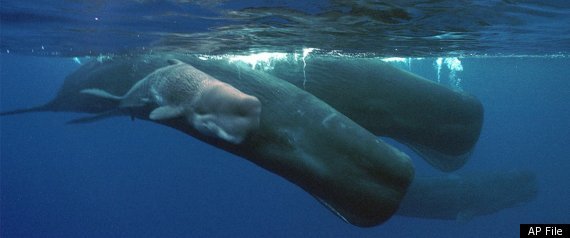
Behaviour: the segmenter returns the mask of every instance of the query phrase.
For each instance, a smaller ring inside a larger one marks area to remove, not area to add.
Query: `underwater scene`
[[[0,0],[0,237],[520,237],[537,234],[520,224],[555,224],[566,238],[570,232],[570,142],[570,2],[562,0],[530,1],[444,1],[422,0],[396,1],[294,1],[266,0],[244,1],[132,0],[120,1],[48,0],[24,1]]]

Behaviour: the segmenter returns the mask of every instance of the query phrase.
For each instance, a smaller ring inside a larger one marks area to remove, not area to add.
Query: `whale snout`
[[[195,128],[199,131],[204,134],[222,139],[235,144],[239,144],[253,131],[259,128],[262,105],[258,98],[244,93],[228,84],[222,83],[214,86],[203,91],[201,97],[197,100],[195,114],[192,119]]]

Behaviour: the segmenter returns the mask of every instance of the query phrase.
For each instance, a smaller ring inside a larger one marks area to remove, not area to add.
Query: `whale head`
[[[255,97],[242,92],[230,85],[222,82],[216,82],[204,87],[204,88],[194,101],[194,107],[192,113],[186,117],[192,125],[201,133],[210,136],[216,137],[235,144],[241,143],[249,133],[259,128],[261,109],[261,102]]]

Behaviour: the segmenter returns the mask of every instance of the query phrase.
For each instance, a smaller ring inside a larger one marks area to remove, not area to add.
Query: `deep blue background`
[[[530,169],[538,174],[539,192],[536,201],[488,216],[477,217],[468,223],[395,217],[383,225],[370,229],[357,228],[341,221],[306,193],[292,184],[242,159],[207,145],[172,129],[141,121],[132,122],[126,117],[115,118],[91,124],[68,126],[63,122],[81,115],[68,113],[39,113],[0,118],[1,214],[0,237],[218,237],[222,236],[327,237],[518,237],[519,223],[570,223],[570,142],[570,78],[570,60],[566,58],[489,58],[484,59],[462,59],[464,70],[461,74],[463,88],[478,97],[485,106],[485,122],[482,134],[472,158],[462,171],[491,171],[517,169]],[[36,105],[47,101],[54,96],[64,77],[79,66],[70,59],[24,57],[2,54],[0,58],[1,111]],[[418,175],[439,174],[414,155]],[[436,77],[430,62],[411,69],[430,78]]]

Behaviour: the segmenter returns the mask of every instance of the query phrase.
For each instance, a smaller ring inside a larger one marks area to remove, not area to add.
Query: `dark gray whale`
[[[416,75],[392,66],[378,59],[365,58],[311,57],[305,60],[305,65],[288,62],[276,63],[275,68],[271,73],[280,78],[284,79],[313,94],[376,135],[390,137],[409,146],[431,164],[443,171],[453,171],[463,167],[479,137],[483,121],[483,108],[478,99],[466,93],[455,91]]]
[[[175,58],[188,62],[197,68],[249,95],[255,96],[262,104],[259,129],[253,131],[239,144],[230,143],[222,139],[205,135],[198,131],[183,118],[173,118],[156,122],[176,129],[224,150],[231,152],[283,177],[304,189],[337,215],[349,223],[359,226],[371,226],[379,224],[391,217],[397,210],[406,190],[413,178],[413,168],[409,157],[380,140],[374,135],[314,96],[284,81],[261,72],[249,70],[247,65],[237,65],[221,61],[212,63],[187,57],[167,55],[160,55],[137,58],[119,58],[101,63],[89,62],[67,78],[61,90],[53,100],[42,106],[30,109],[4,113],[3,115],[32,111],[67,111],[96,113],[96,117],[86,120],[91,121],[114,115],[129,115],[134,118],[149,120],[149,113],[158,106],[152,103],[145,106],[125,109],[119,107],[120,102],[82,93],[83,89],[96,88],[101,89],[115,95],[123,95],[137,82],[155,69],[165,66],[168,59]],[[243,69],[238,75],[235,67]]]
[[[482,119],[482,109],[476,99],[444,88],[385,64],[368,62],[375,69],[381,71],[361,79],[348,82],[341,75],[333,76],[326,64],[342,70],[351,70],[335,60],[319,62],[311,62],[317,70],[311,73],[309,66],[309,80],[305,85],[299,84],[299,74],[287,75],[276,69],[275,74],[287,80],[277,78],[267,73],[253,70],[248,65],[237,63],[231,64],[223,60],[200,60],[194,57],[175,54],[162,54],[134,57],[123,57],[100,63],[95,61],[89,62],[68,77],[57,96],[46,104],[38,107],[1,113],[5,115],[36,111],[64,111],[94,113],[95,116],[79,119],[71,122],[85,122],[97,120],[110,116],[127,115],[145,120],[156,105],[144,107],[116,110],[120,105],[115,101],[80,93],[83,89],[100,88],[116,95],[123,95],[138,81],[158,68],[166,66],[168,59],[178,58],[211,75],[216,78],[260,99],[263,106],[260,130],[238,145],[203,136],[181,119],[172,119],[159,122],[247,159],[297,184],[315,197],[342,218],[355,225],[370,226],[383,222],[395,212],[412,177],[413,172],[407,157],[379,140],[368,131],[378,135],[390,136],[427,151],[437,151],[426,156],[434,160],[433,164],[445,170],[452,170],[461,166],[478,137]],[[456,136],[470,138],[454,144],[447,145],[441,141],[453,140]],[[366,85],[368,79],[382,89],[374,91]],[[436,119],[446,119],[450,117],[452,122],[438,124]],[[437,99],[425,104],[425,97],[433,97]],[[373,79],[383,72],[390,76]],[[353,95],[350,90],[363,91]],[[358,68],[351,73],[357,73],[364,69]],[[300,88],[317,95],[318,99]],[[322,78],[310,76],[322,74]],[[436,129],[424,129],[430,125]],[[410,92],[412,96],[407,97],[405,92]],[[413,89],[416,84],[422,89]],[[334,109],[321,100],[333,105]],[[449,106],[448,111],[441,109]]]
[[[431,164],[443,171],[453,171],[462,167],[466,162],[479,137],[483,121],[483,107],[477,99],[465,93],[452,90],[410,73],[396,68],[377,59],[324,57],[314,57],[306,59],[306,65],[289,61],[277,62],[271,73],[255,72],[259,77],[283,79],[316,96],[375,135],[391,137],[407,145],[419,154]],[[113,102],[96,100],[76,93],[78,86],[89,87],[94,84],[109,85],[111,93],[126,92],[134,83],[158,68],[165,66],[164,60],[155,55],[123,64],[117,62],[111,63],[88,63],[69,76],[59,93],[50,103],[38,107],[2,113],[2,115],[32,111],[69,111],[93,113],[100,113],[114,107]],[[223,60],[200,60],[195,57],[176,54],[171,56],[180,58],[217,78],[227,77],[233,78],[254,70],[235,64],[228,64]],[[119,80],[113,80],[98,76],[102,72],[110,72],[129,76]],[[100,80],[91,80],[96,76]]]

